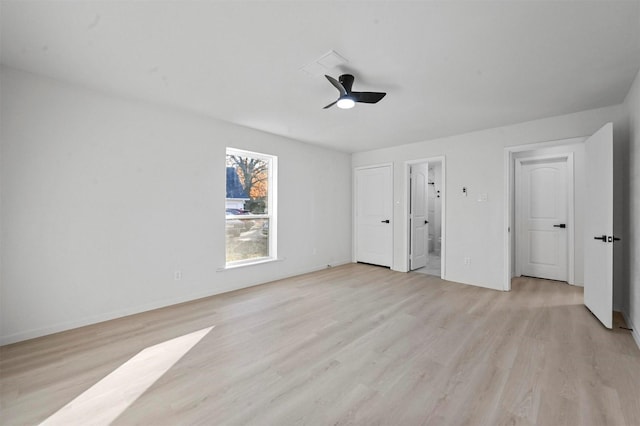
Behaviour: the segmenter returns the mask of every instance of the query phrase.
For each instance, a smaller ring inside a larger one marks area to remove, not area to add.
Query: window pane
[[[275,242],[275,238],[269,239],[270,224],[275,226],[275,218],[271,217],[270,206],[272,195],[270,191],[275,191],[270,180],[275,165],[276,157],[228,148],[226,158],[226,200],[225,204],[226,226],[226,262],[228,263],[275,256],[275,246],[269,242]]]
[[[240,215],[236,218],[226,220],[226,261],[231,262],[252,259],[267,257],[269,256],[269,218],[247,219],[243,219]]]
[[[227,153],[227,170],[226,174],[227,182],[227,186],[226,207],[228,214],[243,214],[238,212],[234,213],[229,213],[229,208],[240,210],[253,214],[268,214],[268,209],[269,201],[268,197],[269,183],[269,174],[270,160],[259,157],[252,157],[248,154],[232,153]]]

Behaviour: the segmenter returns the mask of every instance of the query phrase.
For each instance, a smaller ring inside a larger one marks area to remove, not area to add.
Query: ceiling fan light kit
[[[324,107],[325,110],[335,104],[342,109],[351,109],[357,102],[364,103],[377,103],[387,94],[384,92],[353,92],[352,87],[354,80],[354,76],[350,74],[342,74],[337,81],[335,78],[325,75],[328,81],[339,91],[340,95],[338,99],[332,103]]]
[[[343,97],[338,100],[336,104],[337,107],[343,109],[349,109],[354,107],[356,102],[352,99],[348,97]]]

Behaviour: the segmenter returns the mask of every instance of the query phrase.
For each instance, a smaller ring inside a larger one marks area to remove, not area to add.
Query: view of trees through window
[[[228,148],[226,158],[226,264],[237,262],[256,260],[273,256],[270,238],[270,225],[272,221],[270,203],[271,182],[270,178],[273,171],[273,157],[262,154],[236,150]]]
[[[252,213],[265,213],[267,204],[268,192],[268,175],[269,161],[259,158],[252,158],[240,155],[227,155],[227,166],[234,168],[237,174],[244,193],[249,197],[248,201],[244,203],[245,209]]]

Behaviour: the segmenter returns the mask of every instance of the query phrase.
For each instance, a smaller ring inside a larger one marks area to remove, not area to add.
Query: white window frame
[[[267,214],[256,214],[242,215],[240,219],[237,215],[225,215],[225,226],[227,220],[268,219],[269,229],[268,256],[234,261],[226,261],[226,234],[225,237],[225,268],[232,268],[257,264],[277,260],[277,156],[273,155],[227,147],[225,157],[225,165],[227,155],[235,155],[261,159],[268,162],[268,180],[267,189],[268,193],[267,200]]]

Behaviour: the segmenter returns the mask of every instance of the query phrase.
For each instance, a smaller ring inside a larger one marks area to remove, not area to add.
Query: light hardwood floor
[[[428,425],[442,424],[640,425],[640,353],[627,330],[603,328],[582,304],[582,289],[557,282],[526,278],[514,279],[512,291],[507,293],[451,283],[423,274],[394,272],[381,268],[357,264],[347,265],[28,341],[0,348],[1,411],[0,424],[36,424],[43,421],[147,347],[209,327],[216,326],[111,422],[116,425],[231,424],[279,425],[299,424]],[[106,421],[96,409],[77,403],[77,424]],[[107,397],[100,404],[113,404]]]

